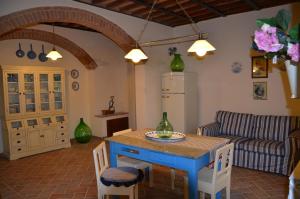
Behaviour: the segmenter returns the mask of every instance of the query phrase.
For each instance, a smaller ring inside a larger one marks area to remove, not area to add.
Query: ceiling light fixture
[[[197,53],[195,54],[201,57],[205,55],[206,55],[207,52],[216,50],[216,48],[210,44],[207,40],[204,39],[203,34],[200,33],[200,31],[198,31],[198,27],[197,25],[192,18],[186,11],[179,2],[180,1],[176,0],[176,2],[179,6],[180,8],[189,19],[191,22],[191,24],[190,24],[195,33],[198,34],[198,40],[196,40],[188,50],[189,53]]]
[[[138,46],[138,44],[140,41],[148,25],[150,17],[151,14],[155,5],[158,1],[159,0],[155,0],[152,5],[151,9],[149,11],[148,15],[146,19],[146,23],[145,23],[143,28],[137,40],[136,41],[136,47],[130,51],[130,52],[126,54],[124,58],[127,59],[131,60],[132,62],[136,64],[140,62],[141,60],[145,60],[149,58],[144,54],[144,53]]]
[[[56,52],[55,43],[55,36],[54,29],[54,25],[52,25],[53,29],[53,46],[52,51],[49,52],[46,57],[49,58],[54,61],[58,59],[62,58],[62,56],[57,50]]]

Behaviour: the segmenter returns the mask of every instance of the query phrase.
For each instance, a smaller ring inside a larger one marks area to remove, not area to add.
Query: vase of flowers
[[[300,37],[300,24],[288,29],[291,18],[291,14],[285,10],[280,10],[275,17],[264,19],[257,19],[256,22],[257,26],[261,29],[255,31],[254,42],[253,40],[252,48],[260,52],[264,52],[267,59],[272,59],[272,61],[275,65],[278,61],[284,61],[287,71],[291,92],[292,93],[291,98],[298,98],[300,93],[298,92],[299,72],[299,57],[300,51],[299,47]]]

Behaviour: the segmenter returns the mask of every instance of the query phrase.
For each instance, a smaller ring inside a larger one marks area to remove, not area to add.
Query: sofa
[[[234,161],[232,165],[253,169],[281,174],[285,175],[289,175],[293,168],[297,148],[295,139],[289,135],[297,129],[300,129],[300,117],[296,116],[285,116],[263,115],[257,115],[245,113],[240,113],[225,111],[217,111],[215,122],[201,127],[200,128],[202,135],[227,138],[234,143]]]

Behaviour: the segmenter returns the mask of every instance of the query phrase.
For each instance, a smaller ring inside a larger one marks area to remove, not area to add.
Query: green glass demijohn
[[[182,59],[181,60],[181,55],[179,54],[174,54],[174,57],[172,61],[171,62],[170,67],[173,73],[174,72],[182,72],[184,69],[184,63]]]
[[[157,127],[156,129],[157,133],[160,138],[168,138],[172,136],[173,132],[173,128],[170,122],[168,121],[167,116],[167,112],[163,112],[163,117],[161,121]]]
[[[81,143],[85,143],[89,142],[92,136],[92,132],[90,128],[83,120],[83,118],[80,118],[80,122],[77,126],[75,130],[75,138],[77,141],[77,142]]]

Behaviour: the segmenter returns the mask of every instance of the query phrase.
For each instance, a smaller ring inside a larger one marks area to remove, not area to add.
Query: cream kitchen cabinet
[[[63,68],[53,67],[39,67],[1,66],[1,71],[0,78],[3,83],[0,87],[0,104],[3,111],[0,111],[0,118],[2,121],[5,153],[10,159],[14,159],[61,148],[70,147],[70,142],[66,112],[65,95],[65,74]]]

